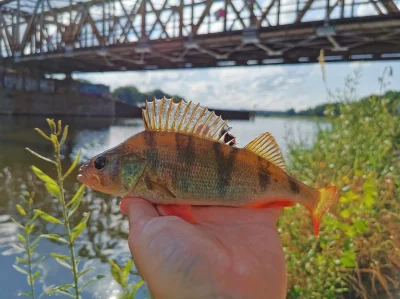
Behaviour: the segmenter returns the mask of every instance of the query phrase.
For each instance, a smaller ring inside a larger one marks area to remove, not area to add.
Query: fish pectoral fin
[[[269,208],[286,207],[290,207],[295,205],[296,203],[292,201],[285,199],[279,199],[274,201],[265,203],[259,203],[246,206],[248,208]]]
[[[166,196],[175,198],[176,197],[175,195],[170,189],[167,183],[166,182],[157,180],[157,178],[149,176],[146,176],[144,179],[146,186],[148,189],[154,192],[160,193]]]
[[[195,219],[194,219],[192,211],[192,207],[189,205],[157,205],[157,207],[159,211],[160,212],[166,216],[176,216],[182,218],[182,219],[191,223],[196,223]]]

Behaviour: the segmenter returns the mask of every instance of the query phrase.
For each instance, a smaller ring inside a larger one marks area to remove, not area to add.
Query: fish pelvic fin
[[[315,208],[311,211],[314,230],[315,237],[319,235],[319,231],[321,220],[323,216],[329,209],[335,201],[337,197],[337,187],[333,186],[330,186],[330,187],[318,189],[317,190],[319,193],[320,197],[318,202]]]
[[[155,99],[151,102],[146,101],[145,108],[142,109],[142,116],[144,124],[146,130],[155,131],[173,132],[184,133],[223,143],[230,145],[236,145],[236,138],[232,135],[228,133],[232,128],[227,125],[227,121],[218,116],[212,111],[210,111],[206,108],[202,107],[198,104],[196,105],[191,102],[187,103],[183,99],[176,103],[173,98],[169,99],[165,97],[161,99]]]
[[[160,213],[166,216],[175,216],[179,217],[188,222],[192,223],[196,223],[196,221],[194,217],[193,218],[192,207],[189,205],[157,205],[157,208]]]
[[[248,150],[252,152],[274,164],[286,172],[286,165],[284,161],[283,156],[278,145],[275,140],[275,138],[269,133],[267,132],[260,135],[244,147]]]

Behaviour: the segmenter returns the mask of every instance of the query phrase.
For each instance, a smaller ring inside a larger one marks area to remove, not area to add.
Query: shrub
[[[292,144],[289,150],[292,174],[307,184],[319,188],[334,184],[341,190],[339,202],[323,220],[319,238],[315,238],[311,233],[311,217],[304,209],[296,207],[286,209],[279,222],[279,230],[286,256],[289,278],[289,298],[334,298],[357,295],[366,298],[384,291],[390,296],[399,288],[400,250],[400,159],[395,157],[394,153],[399,144],[400,128],[400,121],[391,108],[393,103],[384,97],[372,96],[366,100],[355,102],[346,101],[340,105],[338,114],[329,109],[324,112],[331,123],[331,129],[320,131],[314,145],[310,148],[305,148],[299,144]]]

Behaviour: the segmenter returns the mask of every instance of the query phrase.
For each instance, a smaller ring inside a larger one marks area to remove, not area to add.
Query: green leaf
[[[51,256],[55,258],[58,258],[69,261],[72,259],[70,257],[65,255],[54,253],[50,253]]]
[[[97,275],[97,276],[91,279],[83,285],[80,289],[81,290],[82,290],[89,285],[94,282],[94,281],[99,280],[105,277],[104,275]]]
[[[36,245],[39,241],[41,237],[42,236],[39,236],[34,239],[35,240],[31,243],[31,247],[32,246]]]
[[[24,264],[28,264],[28,261],[17,256],[16,257],[16,262]]]
[[[56,134],[57,131],[56,126],[56,125],[53,119],[51,119],[47,118],[46,120],[49,126],[52,133]]]
[[[119,266],[114,261],[110,260],[109,262],[111,265],[111,273],[115,281],[122,286],[121,276],[121,272],[122,272]]]
[[[26,280],[27,278],[27,283],[30,287],[32,285],[33,281],[31,281],[31,276],[29,275],[27,275]]]
[[[59,186],[57,185],[46,183],[45,186],[48,192],[54,196],[59,199],[61,199],[62,195],[61,197],[61,192]]]
[[[24,296],[33,297],[32,294],[33,293],[27,292],[21,292],[17,295],[20,296]]]
[[[63,178],[63,180],[70,175],[77,166],[81,155],[81,151],[79,149],[78,153],[69,169],[68,170],[64,175]]]
[[[350,251],[346,251],[341,255],[340,260],[341,263],[344,267],[353,268],[356,266],[356,257],[355,253]]]
[[[58,241],[65,244],[69,244],[69,242],[68,241],[57,234],[44,234],[40,235],[41,238],[45,238]]]
[[[37,244],[33,246],[30,246],[27,251],[30,253],[28,254],[32,254],[36,249],[38,245]]]
[[[80,274],[79,272],[78,278],[79,278],[88,273],[91,271],[92,271],[95,269],[93,267],[83,270]]]
[[[62,137],[60,142],[60,146],[63,145],[66,140],[68,133],[68,126],[67,124],[64,128]]]
[[[16,225],[19,227],[17,228],[24,229],[24,226],[19,223],[18,221],[11,217],[12,222]]]
[[[83,197],[83,192],[81,192],[81,194],[77,197],[74,196],[73,201],[74,199],[74,201],[69,212],[68,213],[68,218],[72,216],[78,208],[80,204]],[[85,187],[85,185],[82,186]],[[83,191],[84,187],[82,190]],[[79,193],[79,190],[78,191]]]
[[[145,284],[144,280],[140,280],[140,281],[136,283],[135,287],[133,289],[132,295],[133,294],[132,298],[135,298],[136,294],[141,287]]]
[[[15,247],[24,251],[26,251],[26,248],[25,248],[19,244],[15,243],[10,245],[15,248]]]
[[[60,150],[58,139],[56,135],[52,134],[50,135],[51,139],[51,140],[53,144],[54,150],[55,152],[59,152]]]
[[[80,201],[82,197],[84,190],[86,186],[83,184],[82,184],[73,197],[67,204],[67,206],[69,206],[76,202],[75,201],[79,200]]]
[[[38,270],[33,274],[33,281],[34,281],[40,276],[41,272],[42,271]]]
[[[72,270],[72,266],[65,261],[64,259],[58,258],[53,256],[54,259],[61,265],[70,270]]]
[[[56,162],[41,155],[30,149],[26,147],[25,149],[32,154],[37,157],[47,162],[51,163],[55,165],[57,165],[57,163]]]
[[[86,223],[80,223],[72,230],[71,237],[71,242],[75,242],[74,241],[81,233],[86,227]]]
[[[32,232],[35,226],[33,222],[32,224],[28,225],[27,224],[26,230],[26,234],[29,236]]]
[[[88,219],[90,216],[90,212],[88,212],[82,219],[80,223],[72,230],[71,235],[71,242],[75,242],[74,241],[82,232],[86,227],[86,223]]]
[[[16,204],[16,207],[18,211],[22,216],[26,216],[26,212],[22,206],[18,204]]]
[[[20,267],[16,265],[12,265],[17,271],[25,275],[29,275],[27,271],[26,271]]]
[[[25,243],[26,242],[26,238],[19,233],[18,232],[17,236],[21,242]]]
[[[63,224],[60,220],[40,210],[36,209],[34,212],[39,215],[42,219],[48,222],[58,224]]]
[[[59,293],[73,298],[75,298],[77,297],[70,292],[71,291],[63,290],[56,290],[55,293]]]
[[[57,136],[60,136],[61,135],[62,127],[62,121],[60,120],[58,120],[57,132]]]
[[[36,128],[34,130],[39,133],[42,137],[48,140],[52,140],[41,130],[42,129]]]
[[[355,228],[358,233],[362,233],[366,232],[368,227],[367,228],[367,224],[362,220],[358,219],[356,220],[355,220],[353,224]]]
[[[133,264],[133,260],[132,259],[128,261],[123,270],[122,277],[122,284],[125,285],[126,285],[126,284],[128,280],[130,270]]]
[[[32,169],[36,176],[41,180],[46,183],[56,185],[58,184],[50,177],[41,170],[38,168],[34,166],[31,166]]]
[[[350,213],[349,210],[345,209],[346,210],[342,210],[340,213],[340,216],[345,219],[348,219],[350,217]]]
[[[46,291],[47,294],[51,295],[55,292],[64,292],[68,294],[70,294],[72,293],[67,290],[70,288],[74,288],[74,285],[72,284],[65,284],[63,285],[62,285],[54,287],[51,288]],[[72,297],[74,297],[73,295]]]

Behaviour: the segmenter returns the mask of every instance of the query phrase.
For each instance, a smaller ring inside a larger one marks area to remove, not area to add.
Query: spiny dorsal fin
[[[176,104],[173,99],[167,99],[164,97],[161,99],[155,99],[151,102],[146,101],[146,105],[142,112],[144,124],[146,130],[176,132],[186,133],[227,144],[230,145],[235,145],[236,143],[235,137],[228,133],[231,129],[223,119],[219,116],[198,104],[196,105],[191,102],[187,103],[182,100]]]
[[[255,139],[245,146],[245,148],[255,153],[259,156],[273,163],[285,171],[286,171],[286,166],[281,152],[273,136],[269,133],[265,133],[260,135]]]

